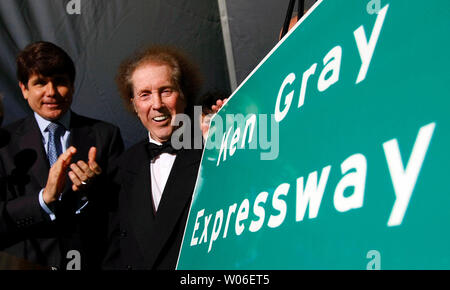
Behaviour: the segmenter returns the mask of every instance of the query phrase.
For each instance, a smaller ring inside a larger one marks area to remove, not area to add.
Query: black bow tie
[[[170,142],[166,142],[161,145],[159,145],[152,143],[149,142],[147,145],[147,149],[151,158],[154,158],[158,156],[163,153],[171,153],[169,154],[175,153],[178,151],[177,150],[173,148]]]

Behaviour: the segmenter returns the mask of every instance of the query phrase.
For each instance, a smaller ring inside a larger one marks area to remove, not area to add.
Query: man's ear
[[[19,86],[22,92],[24,98],[26,99],[28,98],[27,94],[28,90],[27,86],[21,82],[19,82]]]

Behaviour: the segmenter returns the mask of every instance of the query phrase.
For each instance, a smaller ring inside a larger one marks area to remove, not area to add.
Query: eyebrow
[[[37,77],[30,78],[31,83],[34,84],[35,84],[41,81],[45,81],[45,78],[42,76],[35,76]]]
[[[177,90],[177,87],[173,85],[165,85],[158,88],[159,91],[167,89]],[[138,94],[144,92],[152,92],[152,90],[148,88],[144,88],[136,92]]]
[[[50,76],[47,76],[41,75],[40,74],[35,76],[37,77],[34,79],[34,83],[38,81],[48,81],[50,78],[50,80],[63,81],[69,81],[70,79],[67,75],[61,74],[54,75]]]

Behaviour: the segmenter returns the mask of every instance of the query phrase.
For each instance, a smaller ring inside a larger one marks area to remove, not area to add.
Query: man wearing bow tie
[[[179,127],[177,117],[193,108],[192,101],[198,91],[200,84],[198,72],[182,54],[172,48],[164,47],[150,47],[122,63],[118,74],[117,81],[121,95],[132,112],[136,113],[142,124],[148,130],[148,137],[125,152],[119,160],[114,180],[118,194],[117,207],[112,219],[109,251],[105,261],[105,269],[175,269],[182,239],[202,153],[201,148],[180,147],[174,133]]]
[[[6,136],[0,151],[0,249],[14,256],[42,266],[65,269],[72,258],[76,257],[80,262],[71,269],[94,269],[99,268],[106,239],[107,211],[104,205],[110,199],[104,189],[104,174],[112,162],[123,150],[123,142],[118,128],[110,124],[78,115],[70,110],[74,93],[75,67],[73,62],[64,50],[50,42],[36,42],[27,46],[17,57],[17,73],[19,84],[24,98],[34,113],[30,116],[5,127]]]

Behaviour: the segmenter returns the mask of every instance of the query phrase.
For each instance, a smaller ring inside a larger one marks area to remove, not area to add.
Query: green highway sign
[[[195,190],[179,258],[177,269],[450,269],[450,183],[446,181],[450,174],[450,1],[390,0],[371,1],[357,0],[323,0],[317,2],[304,18],[267,56],[233,94],[226,106],[213,118]]]

